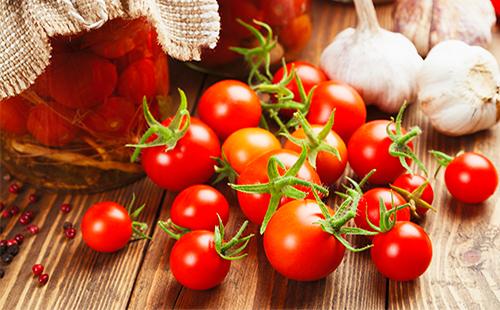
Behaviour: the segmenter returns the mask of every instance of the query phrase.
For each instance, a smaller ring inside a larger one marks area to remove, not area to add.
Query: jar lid
[[[62,0],[58,1],[46,0],[0,0],[0,27],[2,34],[0,38],[0,99],[16,95],[28,88],[49,64],[52,49],[48,38],[58,35],[70,35],[99,28],[107,21],[118,17],[128,19],[144,17],[155,27],[158,34],[158,41],[166,53],[180,60],[199,60],[202,47],[215,47],[219,35],[220,23],[217,0],[129,0],[125,1],[113,0]]]

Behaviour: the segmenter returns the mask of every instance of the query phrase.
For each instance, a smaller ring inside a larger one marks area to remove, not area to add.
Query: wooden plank
[[[42,199],[28,208],[36,213],[34,222],[41,227],[40,233],[32,237],[27,237],[13,263],[6,268],[6,275],[1,281],[0,306],[4,309],[18,308],[23,309],[32,308],[55,309],[81,308],[124,309],[128,304],[137,275],[150,241],[137,241],[115,254],[100,254],[86,247],[79,233],[74,240],[67,240],[63,234],[62,226],[65,221],[70,221],[78,227],[86,208],[97,201],[111,200],[126,204],[131,197],[132,193],[136,193],[138,203],[144,203],[148,205],[139,219],[150,225],[150,233],[158,217],[158,211],[164,192],[146,178],[129,186],[113,191],[91,195],[75,195],[40,192]],[[184,70],[184,65],[174,62],[171,69],[173,112],[178,104],[177,87],[182,87],[188,95],[189,103],[192,108],[196,98],[190,94],[196,94],[203,80],[203,75],[189,70]],[[43,263],[50,276],[48,284],[44,288],[37,287],[36,279],[32,279],[31,266],[36,263]],[[0,239],[11,238],[23,228],[12,220],[8,227],[15,226],[0,235]],[[13,202],[23,207],[27,205],[27,196],[34,190],[28,186]],[[69,202],[75,207],[69,214],[65,215],[57,209],[62,202]],[[7,196],[8,183],[4,181],[1,186],[2,202]]]

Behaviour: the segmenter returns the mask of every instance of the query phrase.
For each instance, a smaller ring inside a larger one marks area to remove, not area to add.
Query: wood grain
[[[43,199],[29,208],[38,211],[34,222],[42,227],[40,235],[27,238],[14,262],[6,268],[6,276],[0,280],[0,308],[81,309],[95,308],[110,309],[208,308],[227,309],[263,309],[286,308],[333,309],[500,309],[500,268],[498,262],[500,255],[500,192],[480,206],[463,205],[452,199],[447,192],[441,174],[433,183],[436,195],[434,204],[439,210],[436,214],[432,213],[421,223],[432,239],[434,251],[433,260],[429,270],[418,280],[406,283],[388,281],[378,274],[370,260],[369,252],[359,254],[347,253],[340,267],[326,279],[309,283],[302,283],[287,280],[272,270],[265,257],[260,236],[250,243],[249,256],[245,260],[233,262],[228,276],[221,286],[205,292],[194,291],[184,288],[176,282],[169,270],[168,260],[173,243],[156,225],[158,218],[166,219],[175,194],[162,191],[145,179],[122,189],[95,195],[78,195],[43,193]],[[147,203],[148,207],[141,218],[149,224],[153,240],[136,242],[122,251],[109,255],[94,253],[83,244],[80,236],[68,242],[62,234],[62,223],[68,220],[78,224],[86,207],[96,201],[113,200],[125,203],[134,191],[138,196],[138,201]],[[437,149],[451,154],[463,150],[481,151],[493,160],[496,166],[500,168],[500,128],[461,138],[445,137],[434,131],[417,107],[413,105],[406,114],[405,126],[420,125],[424,132],[416,144],[417,152],[432,171],[437,165],[426,152],[430,149]],[[314,36],[301,58],[317,64],[322,50],[340,30],[357,23],[352,6],[335,4],[328,0],[315,0],[313,6]],[[212,84],[217,78],[203,76],[174,62],[171,71],[173,102],[177,102],[176,86],[184,88],[193,109],[202,90]],[[233,193],[223,186],[222,189],[231,204],[231,216],[228,226],[228,233],[234,233],[244,220]],[[35,263],[44,263],[51,277],[48,285],[42,288],[37,287],[29,269]],[[7,182],[1,181],[0,198],[10,200],[22,207],[27,206],[27,196],[35,190],[27,187],[21,196],[8,195]],[[377,6],[381,26],[391,28],[391,5]],[[22,229],[11,222],[0,238],[11,237]],[[76,208],[65,216],[56,208],[63,202],[71,202]],[[492,50],[500,61],[500,34],[496,33]],[[385,116],[370,108],[369,119]],[[250,225],[247,232],[257,233],[257,226]],[[362,244],[362,240],[355,239],[355,244]]]

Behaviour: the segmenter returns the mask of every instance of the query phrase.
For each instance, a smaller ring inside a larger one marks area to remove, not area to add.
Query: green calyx
[[[395,120],[393,118],[391,123],[387,126],[386,130],[389,137],[392,141],[392,143],[389,148],[389,153],[391,156],[399,158],[401,165],[406,169],[408,173],[413,174],[413,172],[411,168],[408,164],[406,160],[409,159],[416,163],[419,168],[427,175],[428,175],[427,169],[422,162],[415,154],[408,144],[415,138],[421,134],[422,130],[417,126],[411,128],[408,132],[404,134],[402,128],[402,121],[404,112],[409,104],[406,101],[399,111]],[[390,128],[393,123],[396,126],[394,131]]]
[[[318,222],[320,225],[323,231],[332,235],[343,245],[349,250],[355,252],[360,252],[370,248],[374,245],[368,245],[361,248],[354,248],[344,237],[344,235],[359,235],[372,236],[378,233],[355,227],[349,227],[345,226],[348,222],[356,216],[357,210],[362,194],[361,188],[368,178],[366,176],[359,184],[350,178],[348,178],[349,182],[353,185],[353,188],[346,187],[347,192],[340,195],[344,199],[340,206],[336,208],[334,215],[331,215],[327,207],[320,198],[315,191],[313,191],[318,205],[325,219]]]
[[[238,178],[238,174],[234,169],[229,163],[223,151],[221,157],[221,158],[214,157],[212,158],[215,162],[216,160],[216,165],[214,167],[215,172],[217,176],[213,182],[212,183],[212,184],[216,184],[225,179],[226,179],[230,182],[228,183],[235,183],[237,176]]]
[[[392,203],[391,201],[392,208],[388,211],[382,198],[379,199],[379,211],[380,217],[379,226],[377,226],[371,222],[369,218],[367,213],[366,220],[370,227],[379,233],[384,233],[390,231],[394,226],[397,220],[396,213],[401,210],[410,206],[410,204],[408,203],[395,207],[394,206],[394,197],[392,194]]]
[[[289,109],[299,111],[304,115],[308,114],[314,88],[307,95],[304,89],[302,82],[296,72],[294,67],[288,72],[284,58],[282,62],[284,72],[283,77],[276,83],[272,83],[273,77],[271,73],[271,51],[277,46],[277,40],[272,31],[271,27],[265,23],[254,20],[253,22],[264,29],[267,34],[265,36],[255,27],[240,20],[237,21],[252,33],[259,45],[253,48],[233,47],[229,49],[242,55],[250,68],[248,79],[248,84],[262,97],[266,97],[276,102],[271,102],[261,101],[261,106],[263,110],[267,112],[268,117],[278,125],[280,133],[288,133],[289,128],[296,127],[298,123],[293,119],[285,123],[280,118],[278,114],[281,109]],[[286,87],[295,79],[300,97],[300,102],[294,101],[294,93]],[[261,122],[261,126],[267,129],[270,129],[264,113]]]
[[[335,155],[340,162],[341,159],[338,150],[334,147],[325,142],[328,135],[331,131],[334,123],[334,117],[335,111],[333,111],[329,117],[328,121],[318,134],[314,133],[311,126],[302,113],[298,112],[294,112],[294,117],[300,125],[304,131],[305,138],[301,139],[296,138],[289,134],[283,134],[286,138],[295,144],[307,149],[308,156],[308,160],[311,165],[316,169],[316,160],[319,152],[326,152]]]
[[[453,157],[445,153],[438,151],[432,150],[430,151],[429,151],[437,161],[439,165],[434,174],[434,177],[436,177],[442,167],[447,167],[455,157]],[[457,156],[463,153],[463,151],[460,151],[457,155]]]
[[[158,226],[172,238],[176,240],[180,239],[183,235],[191,231],[190,230],[190,229],[177,225],[169,218],[167,221],[158,221]]]
[[[420,216],[416,211],[417,207],[422,208],[429,209],[435,212],[438,212],[434,207],[421,198],[422,195],[426,187],[429,183],[427,180],[417,188],[414,191],[410,192],[404,189],[395,186],[390,184],[390,188],[405,198],[405,200],[409,202],[409,205],[413,216],[419,220]]]
[[[187,109],[187,101],[185,93],[179,88],[180,99],[181,99],[179,107],[174,117],[168,126],[165,126],[155,119],[149,109],[146,99],[144,97],[143,106],[143,110],[145,119],[149,127],[141,138],[137,144],[127,144],[126,147],[134,147],[135,149],[131,157],[131,162],[135,162],[140,154],[141,149],[160,146],[166,146],[165,151],[169,151],[173,149],[181,138],[185,135],[189,128],[190,124],[190,115]],[[156,138],[152,141],[148,142],[148,139],[155,134]]]
[[[286,197],[294,199],[303,199],[307,197],[307,193],[295,188],[295,186],[303,186],[317,191],[326,196],[329,194],[328,189],[319,185],[301,179],[296,176],[302,166],[306,162],[307,153],[306,149],[303,148],[299,158],[283,175],[280,176],[279,169],[285,169],[285,166],[277,157],[273,156],[269,159],[267,166],[267,173],[269,181],[266,183],[243,185],[229,184],[232,188],[238,191],[251,194],[270,194],[270,201],[263,221],[261,225],[260,232],[262,234],[264,233],[269,222],[274,213],[277,209],[283,197]]]
[[[244,237],[242,235],[248,225],[248,221],[245,221],[240,228],[233,238],[226,242],[224,241],[225,233],[225,228],[219,216],[219,226],[216,227],[214,233],[214,239],[215,247],[217,252],[223,259],[232,261],[241,259],[249,255],[246,253],[239,255],[246,247],[250,241],[254,234],[250,234]]]
[[[132,241],[144,239],[151,239],[149,240],[153,239],[144,232],[149,228],[147,224],[143,222],[136,221],[145,206],[145,204],[143,204],[139,207],[137,209],[133,210],[135,203],[136,198],[135,194],[132,194],[132,198],[129,204],[126,209],[132,221],[132,228],[133,234],[131,239]]]

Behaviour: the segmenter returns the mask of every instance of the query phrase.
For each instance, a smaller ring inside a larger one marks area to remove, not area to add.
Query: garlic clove
[[[476,46],[470,46],[459,40],[449,40],[436,45],[428,55],[420,72],[417,79],[418,89],[418,102],[424,113],[429,117],[432,124],[439,132],[452,136],[458,136],[472,133],[486,129],[496,124],[499,118],[500,100],[499,94],[500,74],[497,61],[493,55],[483,48]]]
[[[394,30],[403,34],[415,43],[417,49],[421,55],[425,56],[432,47],[445,40],[454,39],[461,40],[472,45],[478,45],[486,47],[490,44],[492,38],[491,31],[495,23],[496,19],[493,7],[490,0],[398,0],[393,10]]]
[[[320,66],[331,79],[341,80],[355,88],[363,98],[366,104],[374,104],[381,110],[388,113],[396,113],[405,101],[413,101],[416,96],[416,76],[420,70],[423,62],[412,42],[402,35],[382,29],[378,24],[373,3],[369,0],[356,0],[355,3],[358,16],[358,25],[356,29],[352,28],[345,29],[337,35],[333,41],[321,54]]]

